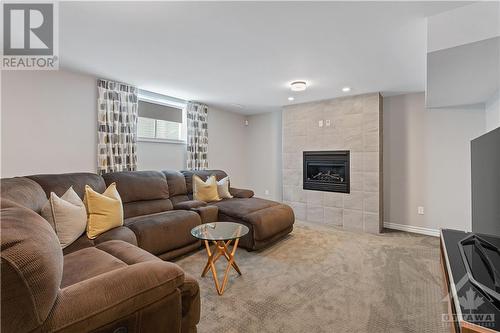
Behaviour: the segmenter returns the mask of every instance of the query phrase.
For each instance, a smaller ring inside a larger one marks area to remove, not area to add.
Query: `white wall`
[[[469,109],[425,109],[424,93],[403,95],[384,98],[384,208],[385,222],[435,229],[448,228],[471,230],[471,197],[470,140],[485,132],[485,113],[483,108]],[[425,215],[417,215],[417,206],[424,206]]]
[[[97,164],[96,157],[97,134],[96,129],[96,113],[97,93],[95,77],[61,71],[2,71],[1,104],[2,108],[1,141],[2,150],[1,161],[1,177],[7,177],[40,173],[56,173],[86,171],[95,173]]]
[[[428,35],[428,52],[454,47],[498,36],[500,36],[500,4],[496,1],[480,1],[469,5],[464,6],[432,16],[428,18],[428,27],[427,31]]]
[[[497,91],[495,95],[485,103],[486,121],[486,131],[488,132],[500,126],[500,91]]]
[[[186,144],[163,143],[143,141],[139,141],[137,150],[138,160],[138,170],[182,170],[186,168]]]
[[[208,122],[209,144],[208,153],[209,169],[221,169],[227,172],[231,179],[231,186],[242,188],[248,187],[247,176],[246,143],[246,129],[244,123],[245,115],[224,111],[209,107]]]
[[[2,71],[1,86],[1,140],[1,177],[9,177],[40,173],[87,172],[96,172],[97,118],[97,92],[95,76],[61,70],[59,71]],[[245,153],[246,147],[246,133],[244,123],[245,116],[209,108],[209,167],[226,170],[231,177],[233,186],[243,187],[247,186]],[[138,170],[147,170],[184,169],[186,165],[186,144],[157,143],[140,141],[138,145]]]
[[[272,112],[253,115],[247,117],[249,124],[246,129],[247,131],[246,154],[247,158],[247,171],[249,187],[254,190],[255,194],[260,197],[273,200],[282,200],[282,172],[281,168],[282,140],[281,111]]]

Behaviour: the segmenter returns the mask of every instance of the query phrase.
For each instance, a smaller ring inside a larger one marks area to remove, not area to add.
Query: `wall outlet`
[[[266,189],[265,191],[265,195],[269,195],[269,190]]]
[[[327,119],[326,122],[326,127],[330,127],[331,123],[330,119]]]
[[[420,215],[424,215],[424,207],[422,206],[418,206],[417,209],[417,213]]]
[[[318,122],[318,126],[321,127],[323,127],[323,120],[319,120]]]

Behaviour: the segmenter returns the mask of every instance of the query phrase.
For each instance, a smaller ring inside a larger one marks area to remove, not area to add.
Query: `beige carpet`
[[[439,238],[400,232],[388,232],[379,236],[347,231],[337,228],[301,222],[297,222],[294,231],[290,236],[267,249],[259,252],[248,252],[242,249],[237,250],[236,260],[243,274],[240,278],[233,269],[224,296],[218,296],[210,273],[204,278],[199,277],[206,260],[205,250],[181,259],[176,263],[198,278],[201,287],[202,317],[198,326],[199,332],[427,332],[450,332],[441,322],[441,316],[446,310],[442,292],[442,281],[439,263]],[[222,259],[217,262],[221,277],[226,261]]]

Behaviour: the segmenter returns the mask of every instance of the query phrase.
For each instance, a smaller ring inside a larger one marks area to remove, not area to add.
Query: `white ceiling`
[[[60,51],[61,67],[85,72],[134,84],[144,89],[184,99],[201,101],[221,108],[248,114],[270,111],[288,103],[287,97],[294,95],[296,103],[336,97],[345,94],[340,91],[343,86],[352,86],[351,94],[381,91],[385,94],[424,91],[426,67],[426,17],[467,4],[462,2],[193,2],[60,2]],[[297,79],[306,79],[311,85],[305,92],[291,94],[287,83]]]

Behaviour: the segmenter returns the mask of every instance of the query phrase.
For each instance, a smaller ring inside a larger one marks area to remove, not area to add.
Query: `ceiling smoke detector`
[[[294,97],[288,97],[288,101],[294,101]]]
[[[347,87],[343,87],[342,90],[344,92],[350,92],[351,90],[351,88],[346,86]]]
[[[302,91],[306,90],[307,86],[307,83],[304,81],[295,81],[291,83],[290,82],[290,87],[292,91]]]

